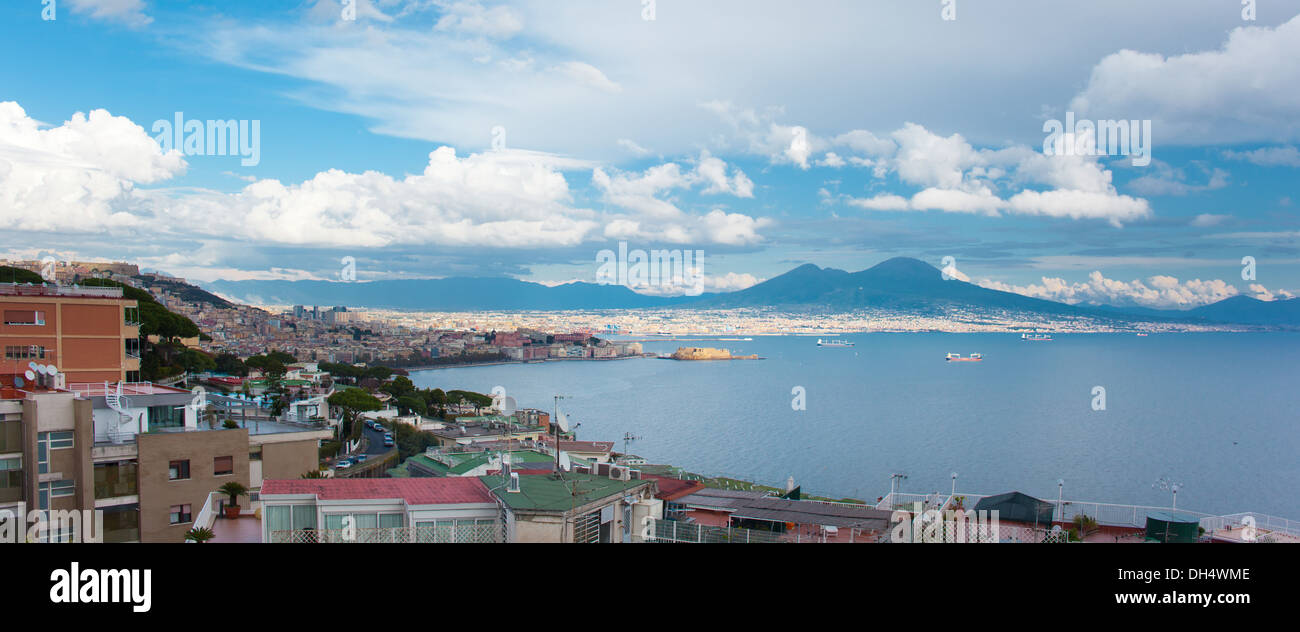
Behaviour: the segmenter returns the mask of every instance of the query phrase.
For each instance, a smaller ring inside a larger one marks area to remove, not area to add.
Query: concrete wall
[[[196,518],[209,493],[216,490],[226,482],[234,480],[250,488],[249,469],[249,442],[247,429],[222,430],[144,434],[138,437],[140,482],[140,526],[142,542],[182,542],[192,523],[169,525],[170,508],[174,505],[191,504],[191,518]],[[190,479],[169,481],[169,463],[174,460],[190,460]],[[231,456],[234,462],[233,474],[220,476],[214,475],[214,457]],[[247,508],[250,502],[247,497],[241,497],[239,504]]]

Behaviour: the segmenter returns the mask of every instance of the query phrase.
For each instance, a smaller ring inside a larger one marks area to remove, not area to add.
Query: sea
[[[851,347],[821,347],[809,336],[754,336],[751,340],[684,339],[644,342],[646,352],[670,353],[680,346],[710,346],[763,357],[759,360],[687,362],[653,358],[606,361],[566,361],[413,371],[415,385],[487,393],[499,385],[521,406],[552,410],[557,394],[580,439],[610,441],[636,455],[701,474],[736,477],[783,488],[790,477],[808,494],[873,501],[890,491],[891,476],[900,473],[899,492],[949,494],[955,484],[958,495],[1020,491],[1041,498],[1168,507],[1176,500],[1179,509],[1218,514],[1252,511],[1300,520],[1300,333],[1057,334],[1052,341],[1026,341],[1007,333],[866,333],[835,336],[855,344]],[[982,354],[983,362],[946,362],[947,353]]]

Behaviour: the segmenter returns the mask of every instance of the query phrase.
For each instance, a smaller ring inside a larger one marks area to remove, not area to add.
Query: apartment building
[[[6,518],[24,520],[31,510],[90,510],[95,508],[93,481],[94,475],[90,457],[93,432],[89,402],[75,398],[71,393],[24,381],[23,376],[3,375],[0,379],[0,514]],[[51,534],[62,540],[71,539],[72,533]],[[17,533],[27,532],[26,522],[21,522]],[[105,529],[111,527],[106,515]]]
[[[67,382],[138,381],[140,366],[140,329],[138,301],[124,298],[120,288],[52,286],[0,283],[0,344],[3,348],[3,357],[0,361],[0,373],[23,375],[30,363],[56,366]]]

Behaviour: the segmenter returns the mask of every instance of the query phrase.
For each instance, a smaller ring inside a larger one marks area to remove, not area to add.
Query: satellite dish
[[[28,367],[31,370],[35,372],[39,372],[39,367],[41,366],[34,362],[29,362]]]
[[[20,389],[24,387],[24,382],[23,378],[19,377],[14,377],[14,383],[16,388]],[[30,376],[30,372],[26,374],[30,377],[27,379],[32,379]]]
[[[36,374],[31,370],[27,370],[24,375],[28,381],[34,381],[36,378]]]
[[[517,405],[516,400],[512,397],[506,396],[502,402],[501,413],[506,416],[513,415],[517,409]]]
[[[560,451],[559,461],[561,470],[564,471],[569,471],[572,465],[571,460],[566,451]]]
[[[570,428],[567,417],[564,412],[561,411],[557,413],[557,425],[561,432],[569,432]]]
[[[58,370],[56,366],[52,364],[46,366],[46,372],[50,377],[54,377],[58,375]]]

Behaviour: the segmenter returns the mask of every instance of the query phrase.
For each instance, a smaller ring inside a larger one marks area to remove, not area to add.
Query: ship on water
[[[1034,341],[1049,341],[1053,340],[1052,335],[1035,332],[1033,333],[1022,333],[1021,340]]]
[[[949,362],[982,362],[982,355],[979,353],[973,353],[968,357],[964,357],[960,354],[952,353],[948,353],[945,359]]]
[[[824,340],[819,338],[817,341],[817,346],[822,347],[854,347],[855,343],[846,340],[836,339]]]

